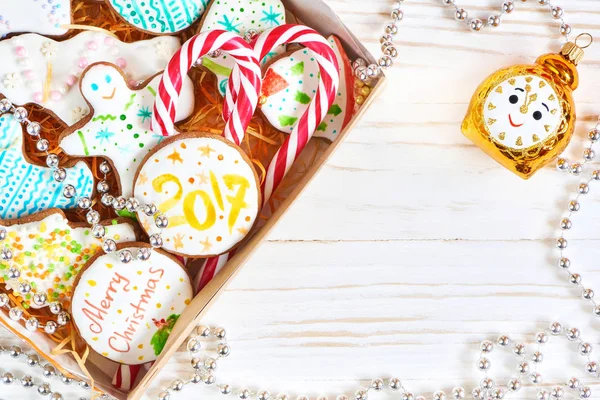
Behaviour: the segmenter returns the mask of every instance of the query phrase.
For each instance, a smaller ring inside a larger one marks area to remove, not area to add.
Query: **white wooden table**
[[[526,183],[503,169],[461,135],[460,125],[473,91],[485,77],[500,67],[518,63],[531,63],[542,53],[559,51],[558,24],[532,0],[518,4],[515,14],[507,16],[500,28],[472,34],[452,19],[452,9],[442,7],[439,0],[409,0],[399,34],[400,63],[388,72],[389,84],[362,121],[207,315],[206,323],[226,326],[233,353],[219,365],[218,376],[222,381],[270,391],[274,395],[283,390],[292,396],[350,394],[373,377],[398,376],[409,390],[431,397],[431,391],[462,385],[470,391],[483,376],[475,369],[479,341],[507,333],[517,340],[531,343],[534,333],[557,319],[582,329],[583,335],[600,349],[600,326],[555,266],[554,240],[559,220],[580,179],[561,174],[550,165]],[[592,287],[600,288],[600,185],[595,185],[582,204],[582,210],[575,220],[570,245],[574,265]],[[590,48],[580,68],[582,85],[575,95],[579,114],[576,136],[567,155],[580,158],[586,134],[600,112],[600,42]],[[387,18],[392,0],[328,0],[350,29],[376,54],[382,27]],[[561,383],[574,374],[584,378],[583,359],[562,342],[548,346],[541,369],[547,385]],[[586,31],[600,38],[600,2],[596,0],[562,0],[567,19],[578,33]],[[182,352],[158,378],[149,398],[153,398],[175,376],[188,377],[190,370],[187,355]],[[514,355],[495,351],[491,375],[504,382],[516,372]],[[181,399],[219,399],[218,390],[199,386],[182,391]],[[500,5],[499,0],[464,0],[463,6],[483,16]],[[535,392],[530,386],[512,398],[534,398]],[[17,342],[2,331],[1,344]],[[0,386],[0,397],[11,399],[10,393]],[[54,383],[64,394],[77,392]],[[594,398],[600,398],[600,386],[596,380]],[[2,359],[0,371],[12,361]],[[31,399],[41,397],[32,391]]]

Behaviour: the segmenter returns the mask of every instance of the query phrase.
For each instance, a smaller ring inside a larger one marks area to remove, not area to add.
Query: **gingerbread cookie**
[[[231,0],[227,1],[213,0],[210,4],[201,24],[201,31],[209,31],[219,29],[226,30],[243,36],[249,31],[253,31],[258,34],[266,30],[286,23],[286,12],[281,0]],[[217,76],[219,92],[224,96],[226,91],[228,81],[235,63],[233,59],[225,54],[214,57],[204,57],[201,64]],[[260,62],[264,65],[273,58],[285,53],[287,47],[283,45],[271,52]]]
[[[91,259],[76,280],[71,309],[71,314],[75,326],[82,339],[94,350],[105,357],[123,364],[134,365],[154,361],[161,352],[176,321],[193,297],[193,290],[188,275],[183,266],[172,256],[160,250],[151,250],[151,257],[144,262],[136,258],[126,265],[120,261],[117,252],[109,254],[99,254]],[[150,247],[140,243],[129,243],[118,246],[119,250],[127,249],[135,253],[139,247]]]
[[[283,132],[290,133],[293,129],[300,117],[304,114],[317,90],[319,81],[319,68],[312,53],[307,49],[302,49],[275,60],[268,68],[264,76],[261,99],[261,110],[271,125]],[[356,102],[354,91],[354,84],[355,80],[350,61],[345,53],[339,40],[332,36],[327,39],[335,52],[339,65],[340,83],[335,102],[330,108],[327,117],[318,127],[314,136],[333,141],[351,120]]]
[[[258,178],[247,156],[235,146],[219,136],[182,133],[160,145],[145,158],[141,165],[135,180],[134,196],[143,203],[153,203],[168,217],[169,225],[163,230],[164,249],[177,254],[192,257],[206,257],[224,253],[238,244],[247,234],[255,222],[261,205]],[[156,233],[153,220],[139,212],[138,218],[147,233]]]
[[[2,243],[13,252],[13,261],[21,270],[21,278],[31,284],[33,290],[25,296],[25,302],[31,306],[36,307],[31,297],[37,293],[45,293],[49,302],[70,300],[73,290],[73,284],[82,267],[96,252],[101,251],[102,241],[94,237],[87,223],[71,223],[60,210],[52,209],[18,220],[0,220],[0,227],[6,228],[6,240]],[[118,242],[135,241],[136,237],[133,226],[125,220],[118,219],[101,223],[106,227],[106,237]],[[17,293],[17,280],[11,280],[8,275],[10,264],[0,261],[0,272],[3,282]]]
[[[81,91],[91,110],[91,115],[81,124],[66,130],[62,136],[59,145],[67,154],[82,156],[103,156],[111,162],[118,177],[122,195],[130,198],[133,185],[133,177],[141,160],[153,147],[165,138],[160,134],[153,133],[150,128],[156,92],[161,76],[157,75],[143,86],[135,88],[129,87],[121,70],[113,65],[105,63],[91,65],[84,73],[80,82]],[[177,121],[187,118],[192,113],[194,102],[193,87],[190,80],[185,80],[177,112]]]
[[[178,38],[164,37],[130,43],[124,43],[104,33],[87,31],[79,34],[61,43],[36,34],[26,34],[0,42],[0,92],[14,103],[22,105],[29,103],[41,105],[53,113],[67,125],[72,125],[83,119],[90,112],[79,90],[78,82],[83,71],[93,63],[103,61],[112,63],[123,69],[129,83],[136,83],[146,80],[164,69],[174,53],[181,47]]]
[[[23,126],[10,114],[2,114],[0,118],[0,218],[4,219],[13,218],[21,218],[46,209],[54,207],[65,209],[76,208],[76,198],[68,199],[62,195],[65,185],[72,184],[80,196],[91,196],[94,185],[93,175],[87,164],[81,161],[65,169],[67,173],[67,179],[60,183],[55,181],[53,177],[53,170],[45,166],[39,166],[32,164],[25,154],[23,146]]]
[[[167,1],[161,0],[105,0],[126,22],[141,30],[157,34],[174,34],[187,28],[202,16],[206,8],[207,0],[171,0]]]
[[[68,29],[63,26],[71,23],[71,0],[2,0],[2,4],[0,8],[0,38],[12,33],[33,32],[49,36],[58,36],[67,33]]]

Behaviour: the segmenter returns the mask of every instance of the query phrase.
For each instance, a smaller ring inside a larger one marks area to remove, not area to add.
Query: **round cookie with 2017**
[[[143,204],[156,204],[161,212],[167,216],[169,222],[162,235],[164,241],[163,248],[172,253],[195,258],[203,258],[225,253],[237,245],[248,233],[256,220],[261,204],[260,186],[257,175],[249,159],[238,147],[219,136],[190,133],[182,133],[163,142],[147,155],[137,172],[134,182],[133,194]],[[159,233],[152,218],[138,212],[138,218],[147,234]]]
[[[76,281],[72,300],[71,313],[75,327],[83,340],[95,351],[107,358],[123,364],[134,365],[154,361],[160,354],[178,318],[193,297],[193,291],[189,277],[182,264],[169,254],[160,250],[151,250],[150,259],[143,261],[136,258],[126,264],[119,260],[118,252],[97,255],[90,260]],[[134,255],[139,247],[150,247],[146,244],[130,243],[117,246],[119,250],[129,249]]]

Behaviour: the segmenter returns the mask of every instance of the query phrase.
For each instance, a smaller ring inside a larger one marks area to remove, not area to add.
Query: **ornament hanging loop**
[[[588,48],[589,47],[593,44],[594,39],[592,35],[588,33],[582,33],[575,38],[575,43],[579,48],[584,49]],[[590,40],[586,43],[578,43],[584,40],[583,38],[586,38]]]

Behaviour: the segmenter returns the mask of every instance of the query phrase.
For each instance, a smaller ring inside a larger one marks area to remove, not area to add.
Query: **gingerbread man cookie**
[[[2,114],[0,118],[0,218],[4,219],[13,218],[21,218],[46,209],[54,207],[65,209],[76,208],[76,198],[68,199],[62,195],[65,185],[72,184],[80,196],[91,196],[94,185],[93,175],[87,164],[81,161],[66,169],[67,177],[65,181],[60,183],[54,180],[52,168],[34,165],[27,157],[23,148],[23,129],[21,124],[16,120],[12,114]]]
[[[120,262],[117,252],[109,254],[99,254],[90,260],[76,281],[72,302],[71,313],[75,327],[83,340],[94,350],[105,357],[122,364],[135,365],[154,361],[160,354],[178,318],[193,297],[193,291],[189,277],[183,266],[172,256],[162,250],[151,250],[152,254],[148,260],[142,261],[136,258],[127,264]],[[125,249],[135,252],[135,247],[144,246],[140,243],[130,243],[117,246],[120,251]]]
[[[261,103],[261,110],[271,125],[283,132],[290,133],[300,117],[304,114],[317,90],[319,81],[319,70],[318,65],[310,51],[306,49],[301,49],[289,55],[277,59],[268,67],[263,80]],[[332,35],[328,40],[335,53],[338,60],[340,76],[340,83],[335,102],[330,108],[327,117],[318,127],[314,136],[334,141],[351,120],[356,104],[354,89],[355,80],[350,61],[344,51],[340,41]]]
[[[286,12],[282,2],[278,0],[231,0],[227,1],[213,0],[209,6],[201,25],[201,31],[208,31],[220,29],[236,33],[243,37],[249,30],[259,34],[266,30],[286,23]],[[217,76],[218,86],[220,92],[224,97],[228,81],[235,63],[233,59],[227,55],[223,54],[216,57],[204,57],[201,64]],[[263,65],[273,58],[282,54],[287,50],[284,44],[271,52],[261,61]]]
[[[49,36],[57,36],[65,34],[69,30],[65,25],[71,24],[71,0],[3,0],[0,9],[0,38],[12,33],[33,32]]]
[[[13,261],[21,271],[21,278],[31,284],[33,290],[25,296],[25,300],[32,308],[37,306],[31,301],[34,294],[39,293],[46,294],[48,302],[70,300],[73,290],[73,284],[82,267],[96,252],[101,251],[102,241],[94,237],[88,224],[82,223],[71,223],[60,210],[52,209],[18,220],[0,220],[0,227],[6,228],[6,240],[2,243],[13,252]],[[133,226],[125,220],[118,219],[101,223],[106,227],[106,237],[118,242],[135,241],[136,237]],[[11,265],[0,261],[0,276],[17,294],[18,281],[9,279],[8,272]]]
[[[114,167],[123,196],[130,197],[133,185],[133,178],[140,162],[153,147],[164,139],[162,135],[152,132],[150,127],[157,87],[161,77],[156,75],[147,85],[132,89],[127,83],[121,70],[112,64],[100,63],[92,66],[84,72],[80,83],[83,96],[93,113],[81,125],[70,128],[61,137],[60,146],[67,154],[83,156],[99,156],[107,158]],[[177,111],[177,122],[191,115],[194,103],[193,87],[190,80],[185,80]]]
[[[0,42],[0,92],[14,103],[22,105],[32,103],[40,105],[52,112],[67,125],[72,125],[83,119],[89,112],[87,105],[78,88],[78,82],[83,71],[91,64],[97,62],[110,62],[123,69],[129,83],[135,83],[144,81],[163,70],[172,56],[181,47],[178,38],[164,37],[130,43],[124,43],[105,33],[87,31],[79,34],[67,40],[58,42],[37,34],[26,34]]]
[[[171,0],[167,1],[161,0],[106,0],[109,5],[128,23],[141,30],[157,34],[174,34],[187,28],[200,18],[205,11],[208,0]]]
[[[156,204],[161,212],[169,218],[169,225],[163,231],[164,249],[173,253],[191,257],[206,257],[224,253],[238,244],[248,233],[255,221],[261,204],[258,178],[247,156],[231,143],[219,136],[188,133],[181,133],[158,146],[142,163],[135,180],[134,195],[140,202]],[[147,233],[157,233],[152,219],[139,212],[138,217]]]

